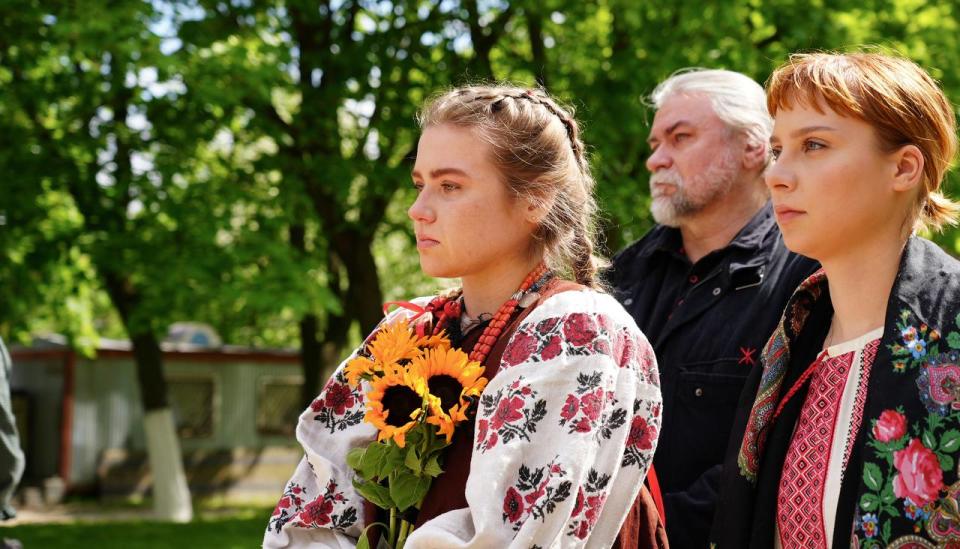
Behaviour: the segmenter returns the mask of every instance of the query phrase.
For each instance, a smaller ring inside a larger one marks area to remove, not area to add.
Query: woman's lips
[[[806,212],[786,206],[776,206],[774,210],[778,221],[780,222],[784,222],[792,220],[806,213]]]
[[[439,245],[439,242],[437,240],[427,237],[417,237],[417,248],[420,250],[428,249]]]

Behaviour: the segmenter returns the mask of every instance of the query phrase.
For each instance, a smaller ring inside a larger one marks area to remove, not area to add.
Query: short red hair
[[[941,89],[926,71],[908,59],[876,53],[826,53],[792,54],[787,62],[774,71],[766,84],[768,109],[773,117],[782,108],[790,109],[794,102],[822,113],[824,105],[842,116],[857,118],[873,126],[884,150],[893,151],[909,143],[919,148],[924,158],[923,187],[918,197],[916,219],[918,227],[938,228],[954,224],[960,207],[940,192],[941,183],[954,157],[957,147],[955,112]]]

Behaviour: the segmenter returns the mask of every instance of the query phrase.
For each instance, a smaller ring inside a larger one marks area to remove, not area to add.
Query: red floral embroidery
[[[587,345],[595,340],[598,335],[598,328],[597,324],[591,316],[584,313],[572,313],[565,318],[563,326],[563,334],[567,342],[572,345],[581,347]]]
[[[541,357],[545,360],[549,360],[554,358],[562,352],[561,338],[558,336],[553,336],[548,342],[541,352]]]
[[[644,469],[649,465],[658,435],[660,423],[660,404],[636,399],[633,406],[634,417],[631,424],[626,446],[621,464],[623,466],[637,466]]]
[[[655,429],[652,428],[642,416],[635,416],[631,426],[627,441],[627,446],[638,448],[642,450],[648,450],[652,448],[652,442],[656,435]]]
[[[324,397],[325,405],[331,408],[336,415],[343,415],[347,408],[353,407],[357,399],[349,386],[341,383],[334,383],[329,386]]]
[[[518,332],[507,347],[503,353],[502,360],[507,366],[514,366],[526,362],[537,349],[537,338],[528,333],[522,332]]]
[[[907,422],[905,417],[900,413],[895,410],[886,410],[881,413],[879,418],[874,425],[873,434],[878,441],[886,443],[899,439],[907,432]]]
[[[327,484],[325,494],[310,502],[296,515],[296,519],[293,523],[296,527],[317,528],[321,527],[344,531],[356,522],[358,516],[356,507],[341,505],[340,514],[335,514],[336,504],[343,504],[346,500],[342,492],[338,490],[338,484],[332,480]]]
[[[566,476],[566,472],[554,460],[544,466],[533,469],[524,464],[519,467],[517,483],[507,489],[503,504],[503,521],[511,525],[513,531],[518,531],[524,522],[529,519],[538,519],[545,522],[545,517],[556,510],[556,506],[571,496],[572,481],[562,479]]]
[[[530,433],[536,432],[537,425],[546,415],[546,400],[536,398],[538,393],[528,385],[522,383],[522,377],[512,382],[509,386],[501,388],[494,394],[483,394],[480,401],[481,411],[477,419],[477,433],[475,437],[475,448],[483,452],[495,447],[499,442],[508,443],[515,439],[530,440]]]
[[[917,438],[913,438],[905,449],[894,452],[894,465],[898,472],[893,482],[894,492],[898,498],[910,498],[916,505],[921,506],[936,500],[943,485],[943,474],[936,454],[928,448]]]
[[[504,499],[503,506],[504,520],[511,522],[518,522],[522,515],[524,510],[524,501],[520,494],[514,487],[510,487]]]
[[[571,520],[567,535],[581,540],[586,538],[596,523],[606,499],[607,494],[605,490],[611,478],[610,475],[600,473],[592,468],[588,474],[587,483],[578,489],[576,504],[571,514]]]
[[[511,423],[519,420],[523,418],[522,410],[524,402],[521,396],[514,396],[500,401],[494,414],[491,421],[491,427],[495,429],[500,429],[506,423]]]
[[[577,380],[578,386],[574,394],[568,394],[561,412],[561,417],[559,424],[563,426],[569,424],[568,433],[588,433],[596,431],[598,443],[601,439],[608,439],[612,436],[612,432],[624,424],[626,417],[626,410],[619,408],[612,409],[617,402],[612,391],[604,391],[601,386],[603,375],[600,370],[591,374],[579,374]]]
[[[306,492],[303,487],[296,483],[291,482],[286,487],[282,496],[274,510],[268,523],[267,531],[273,531],[279,533],[283,526],[303,510],[302,501],[302,496],[306,496]]]
[[[319,397],[312,402],[310,408],[315,413],[314,420],[319,421],[331,434],[361,423],[364,417],[363,398],[358,389],[349,386],[342,372],[338,371],[336,375],[330,379]]]
[[[566,401],[561,410],[561,418],[565,420],[570,420],[576,415],[580,408],[580,401],[574,394],[568,394]]]

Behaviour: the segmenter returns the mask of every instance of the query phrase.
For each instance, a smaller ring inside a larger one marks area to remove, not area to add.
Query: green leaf
[[[386,487],[374,482],[364,481],[356,477],[353,482],[354,488],[365,498],[372,503],[383,509],[388,509],[395,506],[394,502],[392,499],[390,490]]]
[[[950,429],[945,432],[941,438],[940,446],[939,449],[944,452],[952,453],[960,449],[960,430]]]
[[[389,446],[376,442],[372,442],[365,448],[356,448],[349,451],[347,455],[347,464],[359,473],[359,475],[365,479],[372,480],[381,476],[380,471],[387,452],[389,451]]]
[[[439,463],[440,455],[433,455],[427,462],[424,468],[424,472],[432,477],[436,477],[443,472],[443,470]]]
[[[960,333],[956,332],[950,332],[947,337],[947,342],[948,346],[952,349],[960,349]]]
[[[951,455],[938,453],[938,457],[941,469],[947,471],[953,470],[954,466],[954,459]]]
[[[887,482],[881,494],[881,499],[884,504],[890,504],[895,502],[896,498],[893,488],[892,482]]]
[[[397,509],[401,512],[421,502],[429,489],[432,479],[431,477],[423,475],[416,475],[405,472],[400,472],[390,478],[390,496],[396,505]]]
[[[882,474],[879,467],[873,463],[866,463],[864,466],[863,479],[867,487],[874,491],[880,491],[882,486]]]
[[[404,462],[407,468],[408,468],[416,474],[420,474],[422,471],[422,464],[420,459],[416,451],[416,447],[410,446],[407,451]]]
[[[891,536],[891,521],[885,521],[882,527],[881,531],[881,535],[884,541],[884,543],[888,543]]]
[[[380,522],[374,522],[366,527],[363,531],[358,539],[358,542],[355,549],[370,549],[370,544],[368,532],[373,528],[380,527],[384,529],[384,531],[388,531],[389,529],[388,525],[384,523]]]
[[[879,504],[879,498],[874,494],[870,493],[866,493],[861,496],[860,504],[861,508],[866,511],[874,511],[878,508]]]
[[[937,448],[936,441],[932,432],[924,430],[922,438],[923,445],[929,449],[933,449]]]
[[[378,478],[385,478],[389,476],[399,469],[403,468],[406,454],[405,450],[393,444],[388,446],[388,450],[385,455],[378,474]]]

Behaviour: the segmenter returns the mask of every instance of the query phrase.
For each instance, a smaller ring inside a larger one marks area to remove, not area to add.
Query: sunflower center
[[[422,405],[422,399],[416,392],[409,387],[402,385],[396,385],[390,387],[385,390],[382,400],[385,410],[389,411],[389,415],[386,419],[386,423],[394,427],[401,427],[411,421],[410,414]]]
[[[441,399],[441,406],[444,411],[448,411],[453,406],[459,403],[460,397],[463,387],[459,380],[452,376],[445,374],[431,376],[428,382],[428,386],[430,393]]]

